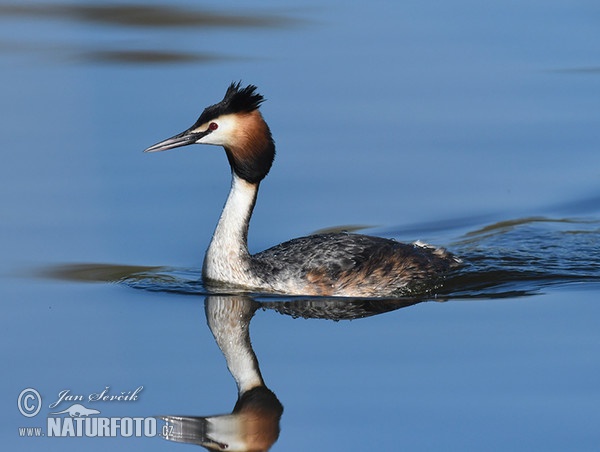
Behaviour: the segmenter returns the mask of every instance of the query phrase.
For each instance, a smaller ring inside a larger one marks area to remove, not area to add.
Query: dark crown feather
[[[226,111],[226,113],[233,113],[245,111],[249,112],[258,109],[262,102],[265,100],[263,96],[256,92],[257,87],[251,84],[240,90],[241,81],[236,83],[232,82],[227,90],[224,98],[221,103]]]
[[[241,89],[241,82],[232,82],[228,88],[222,101],[206,108],[198,119],[195,125],[200,125],[205,123],[222,115],[246,112],[250,112],[258,109],[261,104],[265,99],[261,94],[256,93],[257,87],[251,84]]]

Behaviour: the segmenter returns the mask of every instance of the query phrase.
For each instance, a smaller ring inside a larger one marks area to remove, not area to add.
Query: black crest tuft
[[[254,85],[248,85],[247,87],[240,89],[241,82],[232,82],[227,90],[224,98],[220,103],[226,113],[249,112],[258,109],[261,103],[265,100],[264,97],[256,92],[257,87]]]
[[[257,87],[251,84],[241,89],[241,82],[232,82],[228,88],[222,101],[206,108],[196,122],[195,127],[203,124],[222,115],[245,112],[250,112],[258,109],[261,104],[265,99],[262,95],[256,92]]]

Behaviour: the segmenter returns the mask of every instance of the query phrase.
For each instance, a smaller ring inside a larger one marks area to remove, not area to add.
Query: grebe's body
[[[204,260],[203,277],[205,283],[240,287],[245,289],[286,294],[361,297],[378,297],[407,295],[435,287],[449,270],[459,265],[459,260],[441,248],[436,248],[418,243],[406,244],[387,239],[363,235],[343,233],[318,234],[292,240],[254,255],[249,254],[247,243],[248,228],[261,180],[268,174],[275,156],[275,146],[269,129],[258,109],[263,100],[253,85],[243,88],[238,84],[231,84],[221,102],[206,108],[193,126],[180,134],[151,146],[146,152],[160,151],[196,143],[223,146],[232,170],[232,184],[230,192]]]

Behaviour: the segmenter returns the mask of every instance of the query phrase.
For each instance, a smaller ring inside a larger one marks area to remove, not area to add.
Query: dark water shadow
[[[92,62],[123,64],[135,65],[136,64],[162,64],[185,63],[209,63],[242,59],[236,57],[217,54],[216,53],[202,52],[168,51],[143,49],[137,50],[135,49],[123,50],[112,49],[114,50],[90,50],[86,52],[82,52],[77,58],[81,60],[88,60]]]
[[[48,22],[53,21],[61,25],[79,25],[97,27],[90,35],[95,43],[80,40],[71,43],[57,42],[53,36],[45,40],[41,34],[38,41],[19,42],[6,40],[0,43],[2,52],[37,53],[41,56],[88,62],[120,64],[145,64],[208,63],[249,58],[192,48],[185,49],[168,47],[169,40],[162,35],[161,41],[149,41],[141,36],[131,39],[131,32],[148,29],[155,31],[162,30],[166,32],[185,29],[190,36],[186,43],[203,43],[202,39],[193,39],[193,35],[213,29],[264,29],[281,30],[303,25],[307,22],[284,13],[258,12],[250,9],[230,11],[192,6],[161,4],[150,5],[127,3],[114,4],[96,3],[73,4],[58,2],[50,3],[0,3],[0,20],[22,20],[28,23],[33,20]],[[118,31],[130,31],[129,38],[118,38]],[[109,39],[99,39],[102,35]]]
[[[82,48],[82,45],[73,45],[62,43],[50,43],[44,42],[28,43],[0,41],[0,52],[24,55],[34,55],[40,59],[64,62],[81,62],[105,64],[111,64],[119,66],[147,65],[198,64],[208,64],[232,61],[242,61],[256,59],[244,56],[228,55],[222,53],[188,50],[151,49],[145,48],[127,48],[122,44],[117,48]]]
[[[189,27],[196,29],[203,27],[225,27],[240,28],[244,27],[259,28],[283,28],[299,24],[299,20],[276,14],[257,14],[247,11],[234,13],[230,12],[222,12],[212,9],[174,5],[168,3],[152,5],[122,3],[118,4],[95,3],[79,4],[47,2],[49,3],[5,3],[0,5],[0,17],[5,18],[20,18],[37,19],[46,21],[50,19],[96,25],[106,25],[124,27],[176,28]]]
[[[582,66],[580,67],[560,68],[556,69],[552,69],[547,72],[560,74],[587,75],[600,75],[600,66]]]

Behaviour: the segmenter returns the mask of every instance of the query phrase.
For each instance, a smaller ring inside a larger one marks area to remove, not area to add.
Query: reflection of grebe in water
[[[405,244],[384,238],[344,233],[318,234],[289,241],[254,255],[249,254],[247,244],[248,227],[260,183],[270,170],[275,154],[275,146],[269,128],[258,109],[264,99],[252,84],[242,89],[238,83],[230,85],[222,101],[206,108],[192,127],[180,134],[149,147],[146,152],[160,151],[196,143],[223,146],[232,170],[232,187],[204,260],[203,277],[205,282],[230,285],[267,292],[303,295],[371,297],[403,295],[426,288],[434,287],[449,269],[457,266],[459,261],[445,250],[420,244]]]
[[[231,414],[207,417],[177,416],[161,416],[167,423],[166,438],[173,441],[197,444],[216,451],[267,451],[279,436],[279,421],[283,411],[283,407],[273,392],[266,387],[262,378],[256,356],[251,345],[249,333],[249,324],[259,304],[244,297],[229,297],[209,296],[206,300],[206,314],[209,326],[218,345],[226,358],[227,365],[238,386],[238,400]]]
[[[283,407],[273,392],[267,388],[261,374],[258,361],[251,344],[249,329],[251,320],[257,310],[273,309],[283,314],[298,317],[338,320],[363,318],[413,305],[420,301],[407,299],[382,300],[360,299],[355,300],[316,298],[292,300],[288,302],[276,301],[258,302],[246,296],[223,296],[211,295],[206,298],[205,309],[208,325],[226,360],[228,368],[235,380],[238,388],[238,399],[232,413],[210,417],[168,415],[159,417],[167,423],[165,430],[167,440],[196,444],[216,451],[267,451],[279,437],[279,422],[283,412]]]

